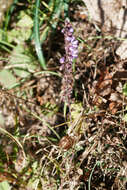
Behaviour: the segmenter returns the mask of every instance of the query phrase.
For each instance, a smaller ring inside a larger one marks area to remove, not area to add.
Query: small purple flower
[[[78,56],[78,42],[74,36],[73,35],[74,30],[73,29],[71,24],[69,20],[68,19],[65,21],[65,25],[61,32],[64,34],[65,48],[65,56],[60,58],[61,67],[60,65],[60,70],[63,70],[63,75],[61,91],[61,101],[66,102],[68,104],[70,104],[72,92],[73,90],[74,81],[72,67],[73,62]]]
[[[75,32],[74,31],[73,28],[70,28],[69,31],[71,33]]]
[[[63,57],[61,59],[60,57],[60,62],[62,65],[65,61],[65,58]]]

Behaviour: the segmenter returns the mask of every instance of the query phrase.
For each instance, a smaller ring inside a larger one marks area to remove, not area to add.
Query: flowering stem
[[[60,70],[63,70],[63,75],[61,91],[61,101],[62,101],[68,105],[70,104],[71,100],[71,98],[73,90],[74,80],[73,76],[73,72],[75,69],[75,60],[78,56],[78,42],[74,36],[73,37],[73,33],[74,31],[70,22],[67,18],[65,21],[65,25],[63,29],[62,30],[63,35],[64,33],[65,50],[65,55],[59,59],[61,64]]]

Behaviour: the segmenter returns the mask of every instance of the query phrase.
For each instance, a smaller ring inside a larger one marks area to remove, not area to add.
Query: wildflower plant
[[[74,31],[70,22],[69,19],[66,19],[65,21],[65,25],[63,29],[62,28],[62,32],[64,35],[65,51],[65,55],[59,59],[61,64],[60,69],[61,70],[63,71],[63,75],[61,91],[60,98],[61,96],[61,101],[62,101],[68,105],[71,103],[71,98],[73,90],[74,81],[73,72],[73,63],[78,56],[78,39],[77,41],[73,34]]]

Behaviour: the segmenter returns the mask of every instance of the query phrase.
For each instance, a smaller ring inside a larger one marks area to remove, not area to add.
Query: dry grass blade
[[[17,138],[12,135],[7,131],[1,127],[0,128],[0,132],[4,134],[5,135],[6,135],[12,139],[22,151],[24,158],[26,158],[26,156],[22,145]]]

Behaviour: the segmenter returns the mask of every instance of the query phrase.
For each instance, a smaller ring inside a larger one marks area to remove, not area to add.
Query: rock
[[[111,31],[114,36],[114,37],[121,38],[125,38],[126,40],[127,32],[127,4],[126,0],[83,0],[89,12],[92,19],[93,23],[98,24],[101,29],[105,29],[105,31]],[[116,54],[119,55],[121,59],[126,59],[127,57],[127,42],[125,41],[121,41],[121,43],[117,50],[116,49]]]

